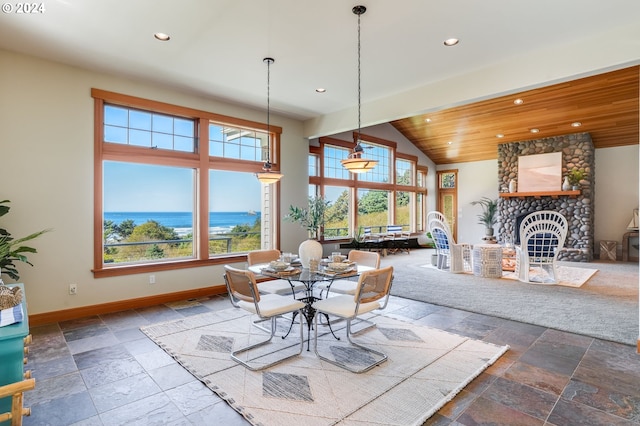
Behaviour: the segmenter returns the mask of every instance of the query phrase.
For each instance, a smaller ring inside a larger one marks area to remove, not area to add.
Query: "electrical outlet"
[[[69,284],[69,294],[72,295],[76,295],[77,293],[77,284],[73,283]]]
[[[150,275],[149,278],[149,284],[155,284],[156,282],[155,275]]]

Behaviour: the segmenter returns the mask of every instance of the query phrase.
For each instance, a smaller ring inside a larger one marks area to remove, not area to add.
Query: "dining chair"
[[[522,220],[519,231],[520,245],[516,246],[516,275],[520,281],[532,283],[547,284],[554,284],[558,282],[558,271],[557,259],[560,251],[564,245],[568,228],[568,223],[565,217],[556,211],[543,210],[531,213]],[[539,274],[532,275],[531,267],[539,267]],[[545,274],[545,266],[548,266],[547,270]]]
[[[293,294],[306,289],[305,285],[302,283],[294,283],[284,279],[280,279],[263,276],[262,275],[257,278],[259,282],[258,287],[261,293],[266,294],[277,294],[281,295],[288,294]],[[276,249],[265,249],[261,250],[254,250],[247,253],[247,262],[249,266],[266,263],[280,259],[281,255],[280,251]]]
[[[327,292],[326,296],[329,297],[329,291],[334,293],[355,295],[358,283],[357,279],[337,279],[326,283],[322,283],[318,285],[318,289],[320,289],[320,297],[322,297],[323,291]],[[374,252],[358,250],[351,250],[348,254],[348,260],[355,263],[357,265],[365,266],[377,269],[380,267],[380,255],[378,252]]]
[[[340,295],[316,301],[312,306],[316,311],[314,322],[314,351],[320,359],[355,373],[365,372],[387,360],[387,354],[353,341],[351,327],[353,320],[366,313],[380,309],[384,309],[387,305],[393,278],[393,266],[363,272],[359,277],[357,290],[355,295]],[[367,355],[363,357],[350,356],[343,360],[336,356],[332,357],[322,355],[318,349],[318,314],[324,314],[341,318],[346,320],[346,334],[347,340],[357,351],[364,351]],[[354,364],[365,364],[359,366]],[[349,361],[359,361],[355,363]]]
[[[471,245],[466,243],[456,243],[452,235],[448,224],[435,217],[428,222],[429,230],[436,247],[437,259],[437,268],[443,270],[448,270],[449,272],[458,273],[471,271]]]
[[[276,318],[289,313],[298,313],[303,318],[302,309],[306,306],[303,302],[281,295],[273,294],[263,295],[259,293],[255,277],[251,271],[238,269],[225,264],[225,281],[229,295],[232,299],[232,304],[251,313],[256,315],[262,320],[271,320],[271,327],[268,339],[242,347],[231,352],[231,358],[248,369],[254,371],[261,370],[280,363],[301,353],[304,345],[303,328],[303,321],[299,321],[300,329],[300,343],[298,352],[277,358],[268,362],[264,360],[273,352],[262,353],[252,358],[240,359],[239,354],[247,353],[272,341],[276,331]]]

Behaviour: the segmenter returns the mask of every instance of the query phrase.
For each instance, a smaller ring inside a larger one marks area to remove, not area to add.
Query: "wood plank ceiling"
[[[639,144],[639,119],[640,65],[593,76],[431,113],[393,121],[390,123],[438,165],[464,162],[497,159],[497,144],[529,140],[582,132],[589,132],[596,148],[603,148]],[[519,105],[514,104],[514,99],[522,99],[523,103]],[[573,127],[572,123],[581,123],[580,127]],[[532,133],[531,129],[538,129],[539,133]]]

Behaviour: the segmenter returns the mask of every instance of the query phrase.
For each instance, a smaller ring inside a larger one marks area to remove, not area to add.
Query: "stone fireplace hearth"
[[[567,172],[576,167],[585,171],[586,177],[581,183],[580,193],[576,195],[552,194],[535,194],[535,196],[520,196],[516,193],[499,199],[498,208],[499,220],[497,225],[499,241],[516,241],[516,219],[519,215],[540,210],[551,210],[559,212],[566,217],[569,227],[564,247],[559,256],[559,260],[582,262],[589,262],[593,260],[594,242],[593,216],[594,212],[595,163],[593,142],[588,132],[498,145],[498,178],[499,192],[507,193],[510,179],[518,180],[518,157],[522,156],[555,152],[562,152],[562,177],[566,176]],[[561,191],[561,181],[558,181],[558,191]]]

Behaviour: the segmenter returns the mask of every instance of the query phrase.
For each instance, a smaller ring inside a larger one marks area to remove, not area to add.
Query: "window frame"
[[[414,212],[418,210],[415,205],[417,198],[415,194],[422,193],[422,212],[426,211],[426,200],[427,192],[426,185],[418,186],[418,173],[426,177],[428,167],[418,165],[418,156],[397,152],[397,143],[395,142],[364,134],[359,135],[361,141],[384,146],[390,148],[389,171],[391,181],[387,183],[367,181],[358,178],[358,174],[350,174],[349,179],[330,178],[324,176],[324,149],[326,145],[352,149],[358,137],[358,132],[353,132],[353,143],[348,141],[331,137],[319,137],[319,146],[309,146],[309,153],[319,155],[319,176],[309,176],[309,185],[314,185],[318,187],[320,196],[325,196],[325,186],[340,187],[347,187],[350,191],[351,206],[348,219],[350,236],[354,234],[359,225],[357,221],[358,203],[356,195],[359,189],[389,191],[389,200],[393,200],[393,207],[388,210],[389,223],[380,225],[392,225],[397,216],[395,199],[397,192],[411,192],[410,225],[410,232],[422,232],[424,229],[417,229],[418,221]],[[396,172],[396,159],[412,162],[412,185],[400,185],[395,182]],[[350,240],[344,238],[324,239],[324,229],[320,241],[327,243],[346,242]],[[366,149],[363,155],[366,156]]]
[[[94,255],[92,272],[95,278],[109,277],[224,264],[246,260],[246,254],[238,253],[213,257],[209,256],[208,242],[209,214],[209,170],[213,169],[256,173],[262,171],[262,162],[209,156],[209,124],[212,123],[268,133],[270,142],[272,170],[276,172],[280,171],[280,143],[281,127],[223,115],[205,111],[103,90],[92,87],[91,95],[94,100],[94,216],[93,223]],[[103,261],[103,160],[124,161],[141,164],[187,167],[196,170],[196,186],[195,190],[197,223],[194,223],[195,257],[190,259],[168,260],[156,263],[152,262],[133,264],[106,266]],[[196,130],[195,152],[174,151],[104,142],[104,104],[120,106],[195,120]],[[273,192],[269,200],[272,214],[280,218],[280,182],[271,185]],[[270,228],[274,246],[279,248],[280,240],[279,229],[274,225]],[[279,223],[276,219],[270,223]]]

